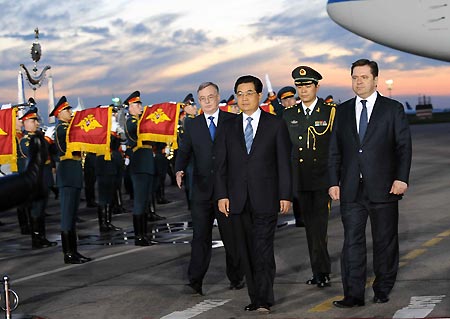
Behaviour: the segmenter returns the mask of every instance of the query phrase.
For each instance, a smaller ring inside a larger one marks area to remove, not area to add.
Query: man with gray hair
[[[179,188],[181,189],[183,177],[191,158],[193,158],[193,175],[191,208],[193,231],[193,237],[191,245],[191,258],[188,270],[189,284],[189,290],[196,294],[203,295],[202,284],[211,259],[212,243],[212,230],[214,219],[217,219],[220,233],[226,252],[227,275],[230,281],[230,289],[240,289],[244,287],[243,275],[240,270],[237,250],[231,226],[231,221],[218,211],[217,203],[213,200],[215,167],[215,142],[220,135],[225,133],[221,130],[224,122],[235,117],[234,114],[219,110],[220,95],[218,86],[211,82],[203,82],[197,90],[198,99],[203,113],[186,123],[184,134],[179,147],[175,165],[176,179]]]

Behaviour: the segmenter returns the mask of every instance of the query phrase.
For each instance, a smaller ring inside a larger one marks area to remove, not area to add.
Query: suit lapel
[[[247,152],[245,142],[244,132],[243,127],[243,116],[241,112],[236,118],[235,124],[236,126],[235,128],[238,135],[238,140],[240,141],[241,147],[244,151],[246,154]]]
[[[263,127],[265,127],[266,115],[267,115],[265,111],[261,110],[261,113],[258,125],[256,132],[249,155],[251,155],[254,151],[255,147],[257,147],[259,143],[261,143],[264,139],[264,137],[265,133]]]
[[[350,111],[349,114],[350,120],[349,118],[349,123],[351,123],[351,128],[352,136],[358,145],[360,144],[356,121],[356,98],[353,98],[350,103],[351,105]]]

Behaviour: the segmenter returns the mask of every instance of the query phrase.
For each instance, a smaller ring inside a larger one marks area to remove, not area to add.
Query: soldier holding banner
[[[142,114],[143,109],[139,91],[135,91],[123,102],[128,108],[129,116],[126,123],[125,132],[127,139],[127,153],[130,159],[129,168],[134,191],[133,210],[133,224],[135,235],[135,246],[147,246],[151,245],[151,241],[147,236],[147,216],[145,212],[152,194],[152,189],[153,179],[155,172],[155,164],[152,147],[150,142],[143,142],[142,146],[138,148],[138,122]]]
[[[58,120],[56,128],[55,141],[58,151],[59,163],[57,169],[57,184],[59,188],[61,213],[61,235],[64,257],[64,262],[70,264],[79,264],[91,261],[91,259],[80,254],[77,250],[76,219],[79,204],[83,178],[82,174],[81,157],[81,152],[66,152],[66,136],[72,117],[71,107],[67,101],[66,97],[62,96],[50,114],[50,116],[55,116]]]

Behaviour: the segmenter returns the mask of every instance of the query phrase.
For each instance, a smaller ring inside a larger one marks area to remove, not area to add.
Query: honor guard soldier
[[[288,126],[290,137],[293,145],[292,154],[294,181],[294,195],[297,199],[300,211],[304,220],[307,238],[310,260],[313,276],[306,283],[310,285],[316,285],[320,288],[329,286],[331,266],[330,259],[327,248],[327,228],[331,202],[328,193],[328,151],[335,111],[335,106],[331,104],[326,104],[322,99],[316,98],[319,87],[318,83],[322,78],[321,74],[308,66],[299,66],[292,71],[292,75],[301,102],[293,107],[286,109],[283,116]]]
[[[32,201],[30,206],[30,217],[32,244],[32,249],[37,249],[49,247],[58,245],[57,243],[48,241],[46,237],[45,224],[45,209],[47,205],[48,198],[49,184],[47,183],[48,179],[48,175],[52,173],[49,157],[47,158],[43,169],[44,173],[43,175],[44,179],[43,181],[46,187],[40,190],[44,193],[44,198]],[[31,137],[35,135],[39,127],[38,115],[36,107],[32,107],[19,119],[23,122],[24,129],[23,136],[20,141],[19,146],[19,151],[21,159],[25,161],[25,165],[20,169],[19,173],[24,173],[29,157],[29,150]],[[49,147],[46,144],[45,147]]]
[[[148,246],[152,244],[150,239],[147,236],[147,216],[146,211],[150,203],[152,192],[153,180],[155,172],[155,162],[151,143],[144,141],[142,147],[137,148],[138,132],[138,122],[142,114],[143,109],[139,91],[135,91],[123,102],[128,108],[129,116],[126,121],[125,132],[127,140],[127,153],[129,157],[129,167],[133,188],[134,195],[133,204],[133,223],[135,235],[135,246]]]
[[[71,154],[66,154],[66,136],[72,117],[71,107],[67,101],[66,97],[62,96],[50,114],[50,116],[55,116],[58,120],[55,132],[55,143],[57,147],[59,163],[57,167],[56,181],[59,188],[61,213],[61,237],[64,256],[64,262],[68,264],[80,264],[93,260],[78,253],[77,248],[76,219],[79,204],[83,178],[81,160],[81,152],[74,152]]]
[[[16,132],[15,137],[17,153],[17,163],[18,173],[23,172],[26,168],[26,159],[21,156],[20,151],[20,141],[24,135],[22,130],[23,126],[22,122],[19,118],[23,115],[23,111],[19,110],[17,113],[16,122]],[[28,204],[22,204],[17,207],[17,213],[20,230],[22,235],[27,235],[31,234],[30,227],[29,217],[30,213],[30,208]]]
[[[97,210],[98,216],[99,229],[101,233],[106,232],[123,230],[122,228],[114,226],[111,222],[112,220],[112,208],[117,187],[120,187],[121,178],[123,161],[122,155],[119,150],[121,140],[119,132],[118,133],[117,111],[113,108],[111,123],[111,138],[110,142],[111,160],[106,160],[104,155],[97,156],[95,160],[95,169],[98,188],[99,201]]]

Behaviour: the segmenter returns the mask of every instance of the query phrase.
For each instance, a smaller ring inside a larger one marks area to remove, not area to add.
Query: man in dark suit
[[[233,225],[235,236],[239,244],[240,258],[245,270],[246,281],[251,302],[243,310],[250,311],[270,312],[270,308],[274,303],[273,285],[275,275],[274,236],[277,223],[278,212],[285,213],[289,210],[292,197],[291,165],[290,160],[291,145],[287,128],[284,120],[261,110],[259,106],[263,86],[261,80],[251,75],[247,75],[239,78],[236,82],[234,88],[238,104],[243,113],[225,123],[225,134],[221,135],[217,143],[217,168],[215,188],[215,196],[218,200],[219,210],[231,219]]]
[[[230,281],[230,289],[239,289],[244,288],[243,275],[240,269],[236,243],[233,235],[231,221],[218,211],[217,203],[213,200],[214,182],[214,173],[215,157],[214,152],[215,142],[223,132],[222,128],[225,122],[235,117],[234,114],[221,111],[218,106],[220,100],[219,89],[217,85],[211,82],[203,82],[197,90],[198,97],[203,113],[187,122],[178,152],[175,165],[177,185],[181,188],[184,172],[193,158],[193,174],[191,212],[193,227],[193,237],[191,247],[191,258],[188,271],[189,282],[188,286],[196,293],[203,295],[202,283],[210,262],[212,247],[212,233],[213,221],[217,218],[221,238],[224,244],[226,255],[226,263],[227,275]]]
[[[335,112],[335,106],[325,102],[316,96],[320,86],[319,82],[322,78],[321,74],[308,66],[299,66],[291,72],[300,98],[302,102],[285,110],[283,117],[286,121],[293,146],[292,151],[294,202],[294,209],[297,201],[298,208],[304,218],[311,267],[313,275],[311,279],[307,280],[305,284],[316,285],[320,288],[330,286],[331,263],[327,247],[328,239],[327,235],[328,221],[330,210],[330,198],[328,194],[328,155],[329,143],[332,130]]]
[[[351,69],[352,87],[357,96],[341,104],[337,109],[335,123],[330,143],[329,160],[330,187],[328,192],[333,200],[340,200],[342,220],[344,228],[344,243],[341,256],[341,269],[344,292],[344,299],[332,302],[336,307],[347,308],[364,305],[364,299],[366,279],[366,245],[365,230],[367,221],[370,217],[373,243],[373,260],[375,279],[373,286],[375,303],[385,303],[395,283],[398,269],[399,254],[398,231],[398,202],[407,189],[410,169],[412,152],[410,131],[402,103],[382,96],[377,92],[378,66],[376,62],[362,59],[353,63]]]

